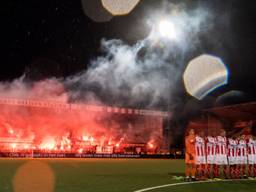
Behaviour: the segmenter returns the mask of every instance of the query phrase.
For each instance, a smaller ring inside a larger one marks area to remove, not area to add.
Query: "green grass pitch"
[[[38,159],[34,160],[28,159],[0,159],[0,191],[13,191],[13,179],[19,167],[30,161],[39,161],[48,165],[51,169],[55,177],[54,183],[56,192],[132,192],[139,189],[178,182],[172,179],[173,175],[184,175],[184,160],[145,159]],[[256,181],[251,181],[242,181],[210,183],[204,183],[180,186],[175,186],[152,190],[152,192],[167,192],[171,191],[184,192],[209,192],[214,191],[225,192],[256,191]]]

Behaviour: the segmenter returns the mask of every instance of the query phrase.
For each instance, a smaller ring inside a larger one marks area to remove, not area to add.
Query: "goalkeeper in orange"
[[[196,180],[195,176],[196,172],[196,159],[195,142],[195,138],[196,138],[194,129],[190,129],[188,132],[188,134],[185,138],[185,154],[186,172],[186,181],[194,181]]]

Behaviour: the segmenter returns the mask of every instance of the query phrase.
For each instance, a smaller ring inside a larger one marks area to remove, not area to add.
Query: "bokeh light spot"
[[[53,172],[49,166],[45,163],[39,161],[33,160],[22,165],[17,171],[13,179],[13,188],[14,192],[52,192],[54,191],[55,179]]]
[[[141,0],[101,0],[103,5],[105,9],[111,13],[111,14],[115,16],[118,15],[125,15],[130,13],[136,6],[140,1]]]
[[[86,16],[87,16],[91,19],[96,22],[106,22],[110,21],[113,17],[103,6],[100,0],[81,0],[83,10]]]
[[[213,56],[204,54],[190,61],[183,75],[184,84],[187,92],[196,98],[200,100],[202,99],[208,94],[217,88],[228,83],[228,70],[227,68],[220,58]]]

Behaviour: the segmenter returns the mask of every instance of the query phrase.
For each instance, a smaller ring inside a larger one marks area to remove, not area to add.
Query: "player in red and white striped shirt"
[[[246,177],[246,173],[247,157],[247,147],[245,137],[245,135],[243,135],[239,138],[238,138],[237,155],[237,165],[238,163],[237,170],[237,178]]]
[[[230,176],[232,178],[236,178],[236,167],[237,159],[236,161],[237,155],[237,145],[238,145],[237,141],[233,138],[228,138],[228,160],[229,164]]]
[[[256,177],[256,140],[254,140],[252,135],[249,135],[248,138],[247,145],[248,161],[248,176],[251,177]]]
[[[226,179],[227,177],[228,179],[228,169],[227,152],[227,145],[226,132],[223,130],[221,130],[221,135],[216,137],[217,142],[216,149],[216,166],[214,170],[215,172],[215,177],[218,178],[219,176],[219,171],[222,165],[223,167],[223,173]]]
[[[202,132],[198,135],[196,135],[195,143],[196,151],[196,162],[197,176],[199,180],[204,178],[205,174],[206,157],[205,146],[205,141],[203,137],[204,134]]]
[[[215,161],[216,155],[216,141],[215,137],[209,135],[209,136],[206,137],[206,149],[207,165],[207,172],[208,178],[211,178],[213,174],[212,175],[213,170],[213,166],[214,166],[216,159]]]

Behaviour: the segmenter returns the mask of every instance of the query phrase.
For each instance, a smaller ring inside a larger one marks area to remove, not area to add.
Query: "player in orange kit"
[[[195,138],[196,138],[194,129],[190,129],[187,136],[185,138],[185,145],[186,149],[185,154],[186,172],[186,180],[188,181],[192,180],[193,181],[195,180],[196,168],[196,157],[195,142]]]

